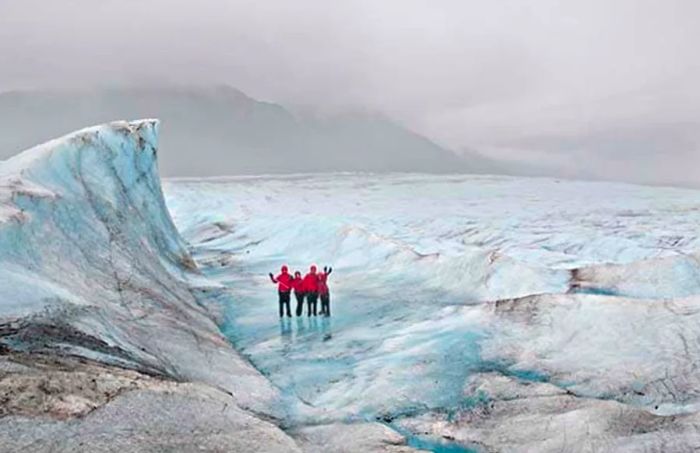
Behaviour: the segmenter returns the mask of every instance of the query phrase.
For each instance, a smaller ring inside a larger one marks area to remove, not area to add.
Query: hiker
[[[279,316],[283,318],[283,308],[286,308],[286,313],[287,317],[291,317],[290,302],[290,294],[292,287],[292,278],[288,271],[288,267],[284,264],[281,268],[281,273],[276,277],[271,273],[268,275],[273,283],[278,284],[279,306]]]
[[[296,308],[296,316],[298,317],[302,316],[305,295],[304,288],[303,279],[300,271],[295,271],[293,280],[292,281],[292,286],[297,303]]]
[[[323,273],[318,273],[319,285],[319,295],[321,303],[321,315],[330,316],[330,297],[329,290],[327,282],[328,277],[332,271],[332,267],[323,267]]]
[[[303,284],[304,293],[307,300],[307,316],[317,316],[317,311],[318,289],[319,284],[317,271],[317,267],[311,264],[309,273],[304,277]]]

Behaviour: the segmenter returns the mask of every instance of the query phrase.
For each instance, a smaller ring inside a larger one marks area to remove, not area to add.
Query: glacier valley
[[[380,451],[648,451],[685,452],[700,450],[700,191],[609,183],[490,176],[397,174],[331,174],[160,181],[157,168],[159,122],[144,120],[91,127],[47,143],[0,163],[0,451],[277,451],[281,452]],[[266,275],[284,264],[304,272],[311,263],[335,268],[330,278],[332,318],[277,318],[276,290]]]

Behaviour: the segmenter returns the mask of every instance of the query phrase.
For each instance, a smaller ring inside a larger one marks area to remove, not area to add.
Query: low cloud
[[[381,111],[452,149],[473,149],[488,157],[525,161],[564,175],[601,177],[657,183],[700,184],[690,167],[698,162],[700,103],[700,26],[700,3],[693,0],[651,0],[523,1],[386,0],[268,2],[205,0],[194,2],[174,2],[163,0],[3,0],[0,6],[0,90],[77,87],[135,83],[230,84],[257,98],[326,111],[365,110]]]

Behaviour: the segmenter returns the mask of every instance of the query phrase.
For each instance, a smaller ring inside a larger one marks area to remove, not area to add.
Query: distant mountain
[[[423,137],[410,131],[382,116],[366,114],[349,114],[325,117],[293,114],[282,106],[256,100],[230,87],[203,88],[149,87],[135,87],[79,92],[13,92],[0,94],[0,159],[4,159],[24,149],[82,127],[119,119],[158,118],[162,119],[160,155],[161,173],[166,176],[209,176],[245,174],[333,171],[370,171],[470,172],[469,162]]]
[[[522,161],[509,161],[501,159],[494,159],[472,149],[464,148],[460,150],[459,155],[464,162],[469,162],[469,173],[480,174],[503,175],[515,176],[538,177],[557,175],[557,169],[553,167],[548,167],[545,165],[536,165]]]

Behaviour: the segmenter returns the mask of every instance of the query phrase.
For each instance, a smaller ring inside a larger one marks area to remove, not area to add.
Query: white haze
[[[0,91],[41,88],[72,88],[148,82],[201,85],[228,83],[259,99],[327,111],[380,111],[456,152],[467,151],[507,162],[522,162],[556,175],[695,185],[700,186],[696,169],[700,162],[700,3],[693,0],[477,1],[358,0],[354,1],[217,1],[177,2],[161,0],[0,0]]]

